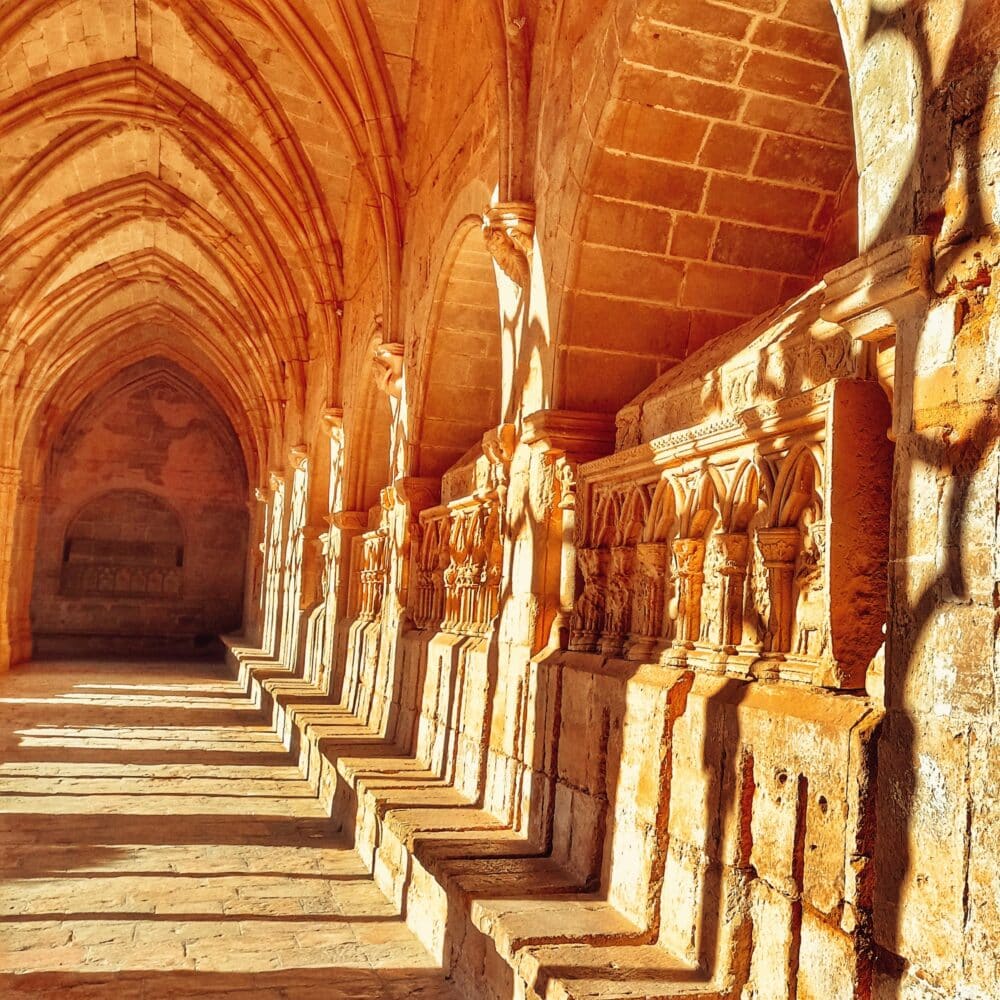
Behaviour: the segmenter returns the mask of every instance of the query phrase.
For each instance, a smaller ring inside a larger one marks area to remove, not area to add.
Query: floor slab
[[[442,974],[371,880],[351,846],[338,838],[290,756],[222,667],[209,664],[32,664],[0,679],[0,996],[95,998],[230,997],[321,998],[325,1000],[418,997],[458,1000]]]

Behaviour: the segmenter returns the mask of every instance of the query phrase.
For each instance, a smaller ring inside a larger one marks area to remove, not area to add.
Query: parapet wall
[[[607,421],[582,414],[546,412],[492,432],[440,480],[397,479],[351,536],[349,564],[339,566],[341,614],[332,633],[330,703],[297,694],[317,690],[306,665],[258,662],[245,647],[233,656],[380,883],[469,996],[506,1000],[511,997],[870,997],[876,977],[873,922],[876,752],[884,711],[881,696],[893,448],[887,384],[848,328],[823,317],[832,300],[824,283],[780,310],[697,353],[618,414],[616,447]]]

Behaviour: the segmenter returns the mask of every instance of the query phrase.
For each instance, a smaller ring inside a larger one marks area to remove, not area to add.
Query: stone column
[[[325,524],[321,526],[306,523],[302,530],[302,565],[301,574],[302,578],[299,605],[301,611],[309,611],[321,602],[323,596],[322,585],[325,561],[323,537],[326,528]]]
[[[677,566],[678,590],[678,627],[677,642],[682,648],[693,649],[700,633],[702,591],[704,584],[704,566],[706,551],[706,543],[704,538],[680,538],[672,543]]]
[[[995,935],[1000,917],[995,881],[1000,859],[1000,799],[994,791],[998,774],[996,605],[998,534],[996,500],[1000,486],[997,463],[1000,327],[996,321],[999,283],[995,239],[938,248],[943,252],[931,267],[929,238],[911,237],[878,248],[829,277],[827,314],[887,360],[878,366],[881,380],[888,369],[892,391],[895,449],[889,565],[888,627],[884,655],[876,654],[866,680],[869,693],[884,700],[885,716],[879,727],[872,841],[849,849],[862,863],[844,893],[852,915],[871,899],[871,946],[876,957],[873,992],[879,996],[918,996],[931,982],[941,996],[990,996],[996,989]]]
[[[665,580],[669,568],[670,550],[666,543],[646,542],[637,544],[636,550],[638,583],[634,600],[632,621],[633,630],[627,651],[627,658],[636,661],[654,662],[662,648],[662,633],[665,604]]]
[[[399,603],[411,624],[414,620],[416,608],[411,606],[410,580],[414,570],[413,561],[419,548],[420,526],[420,516],[424,511],[437,507],[440,502],[441,480],[428,477],[399,477],[395,483],[397,501],[405,506],[405,512],[402,523],[398,528],[402,535],[398,540],[399,564],[397,568],[398,577],[396,584]]]
[[[0,466],[0,672],[8,670],[13,662],[11,607],[13,556],[16,517],[18,512],[21,478],[21,469]]]
[[[13,665],[30,660],[32,653],[32,631],[30,610],[32,597],[39,521],[43,499],[42,490],[37,486],[22,484],[20,496],[20,507],[15,527],[16,532],[14,546],[18,554],[19,572],[17,578],[12,580],[11,595],[11,655]]]
[[[745,533],[720,534],[719,539],[722,555],[722,565],[720,571],[723,577],[723,584],[721,618],[721,647],[728,654],[735,654],[743,639],[743,622],[745,587],[748,566],[749,546],[749,536]]]
[[[364,511],[341,510],[331,514],[328,520],[336,545],[334,593],[338,608],[343,609],[347,606],[352,574],[356,568],[352,565],[352,556],[355,540],[366,531],[368,523],[368,513]]]
[[[626,635],[629,628],[633,577],[635,570],[636,554],[634,548],[629,546],[616,546],[611,549],[610,569],[605,602],[605,619],[600,648],[605,655],[618,657],[623,654]]]
[[[757,542],[768,571],[771,615],[769,627],[770,643],[765,652],[784,655],[792,650],[792,630],[795,608],[794,578],[796,562],[802,543],[801,533],[796,526],[759,529]]]

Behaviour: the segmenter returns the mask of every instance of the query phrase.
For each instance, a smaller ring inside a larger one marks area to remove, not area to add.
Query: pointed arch
[[[822,510],[822,463],[809,445],[801,444],[789,453],[783,463],[776,482],[769,518],[769,526],[774,528],[795,526],[807,508],[814,506]]]

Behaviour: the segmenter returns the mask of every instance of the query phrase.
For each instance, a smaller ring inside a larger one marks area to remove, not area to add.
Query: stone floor
[[[0,995],[71,998],[254,997],[321,998],[325,1000],[416,997],[456,999],[439,970],[374,885],[351,849],[329,833],[329,824],[292,761],[222,668],[211,665],[82,664],[28,666],[0,679]]]

